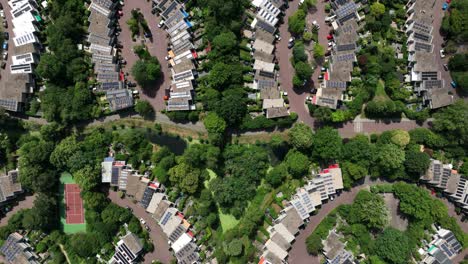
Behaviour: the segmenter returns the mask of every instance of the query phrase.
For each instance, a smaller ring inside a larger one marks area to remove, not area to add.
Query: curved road
[[[121,199],[118,195],[118,193],[111,190],[109,190],[108,198],[114,203],[122,207],[129,207],[133,210],[133,214],[138,218],[143,218],[152,231],[149,233],[154,245],[154,251],[146,254],[144,257],[144,264],[151,264],[153,260],[158,260],[161,262],[166,264],[170,262],[173,257],[172,253],[169,248],[167,236],[163,232],[161,228],[151,216],[146,212],[144,208],[134,203],[128,199]]]
[[[368,187],[369,183],[352,188],[349,192],[343,192],[340,196],[335,198],[334,201],[330,201],[322,206],[319,210],[318,214],[310,217],[310,221],[304,230],[302,230],[295,240],[289,253],[288,263],[293,264],[319,264],[321,259],[317,256],[308,255],[306,248],[306,244],[305,242],[307,238],[324,218],[334,209],[340,205],[345,204],[351,204],[359,191]],[[461,222],[461,216],[456,214],[454,205],[444,199],[440,199],[448,208],[448,214],[451,216],[456,218],[457,222],[464,232],[468,234],[468,222]],[[458,263],[462,260],[464,256],[468,254],[468,249],[466,249],[458,255],[453,261],[453,263]],[[374,182],[370,182],[370,185],[382,183],[380,180]]]

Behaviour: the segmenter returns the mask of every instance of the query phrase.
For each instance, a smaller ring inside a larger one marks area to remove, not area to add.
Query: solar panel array
[[[181,225],[178,225],[174,231],[173,231],[169,237],[169,239],[173,244],[184,232],[185,234],[186,229]]]
[[[270,78],[274,78],[275,76],[275,74],[274,73],[261,70],[260,69],[259,75],[265,77]]]
[[[155,191],[153,188],[146,187],[146,188],[143,195],[142,200],[140,202],[143,206],[146,209],[148,206]]]
[[[105,82],[103,83],[102,83],[100,88],[103,90],[119,89],[122,88],[120,82]]]
[[[0,106],[6,109],[6,110],[13,111],[17,111],[18,107],[18,102],[16,100],[8,99],[0,99]]]
[[[414,37],[417,39],[427,42],[429,42],[431,38],[431,36],[427,34],[425,34],[414,32]]]
[[[166,213],[161,221],[160,225],[164,225],[167,224],[167,223],[172,216],[172,213],[170,212],[166,212]]]
[[[420,31],[424,33],[430,34],[432,30],[432,26],[431,26],[419,21],[415,21],[413,25],[413,28],[416,30]]]
[[[173,76],[175,82],[177,82],[183,80],[187,78],[189,78],[193,77],[193,74],[191,70],[177,74]]]
[[[1,251],[5,256],[7,260],[8,261],[13,263],[18,253],[20,253],[21,249],[22,248],[18,246],[17,241],[9,236],[7,240],[4,244],[1,249]]]
[[[355,13],[351,13],[341,18],[339,18],[340,23],[342,24],[347,21],[351,19],[356,18],[356,14]]]
[[[353,44],[349,44],[337,45],[337,51],[343,51],[354,50],[356,48],[356,44],[352,43]]]
[[[357,7],[356,3],[352,2],[350,2],[345,4],[334,12],[336,13],[336,14],[339,19],[347,16],[352,13],[356,12]]]
[[[452,248],[452,252],[455,254],[459,253],[462,249],[462,247],[461,245],[452,232],[449,233],[449,234],[444,237],[444,238],[451,247]]]
[[[352,61],[350,60],[354,61],[355,57],[355,54],[351,53],[352,54],[347,54],[339,55],[333,58],[335,59],[332,59],[336,62],[347,61]]]
[[[174,9],[178,4],[178,3],[174,1],[175,2],[172,2],[170,6],[165,10],[164,11],[162,14],[162,16],[166,18]]]
[[[347,85],[346,82],[336,81],[327,81],[326,84],[326,88],[335,88],[346,89]]]
[[[415,50],[417,51],[421,51],[432,52],[432,45],[430,44],[423,43],[419,42],[415,42]]]
[[[273,26],[269,24],[262,20],[258,20],[257,25],[260,28],[272,34],[274,34],[276,30],[276,27]]]
[[[336,0],[335,2],[339,5],[343,5],[347,3],[349,1],[347,0]]]
[[[259,80],[258,83],[258,88],[261,89],[276,87],[276,82],[273,80]]]
[[[426,89],[443,88],[442,85],[442,80],[427,80],[422,82],[425,84],[423,84]]]
[[[437,80],[438,78],[438,73],[436,72],[423,72],[421,73],[422,79],[423,81],[428,80]]]
[[[320,101],[321,101],[326,104],[334,104],[335,102],[335,100],[330,98],[320,97]]]

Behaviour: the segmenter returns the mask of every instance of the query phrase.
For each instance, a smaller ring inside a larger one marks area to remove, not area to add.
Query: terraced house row
[[[423,100],[423,106],[434,109],[446,106],[452,104],[455,100],[453,95],[449,94],[450,86],[442,77],[436,58],[440,54],[434,50],[433,37],[434,30],[439,30],[433,26],[434,19],[432,13],[441,11],[435,9],[435,0],[409,0],[407,4],[407,20],[405,26],[405,30],[408,37],[407,42],[409,54],[408,58],[409,68],[411,69],[410,80],[414,86],[414,90]]]
[[[336,109],[340,107],[341,103],[344,99],[344,93],[352,80],[351,76],[356,58],[356,52],[358,48],[357,43],[359,36],[357,32],[360,26],[358,22],[365,18],[358,13],[362,6],[352,1],[342,0],[335,0],[330,2],[333,9],[333,20],[332,24],[334,31],[333,37],[335,41],[329,59],[329,66],[327,70],[324,74],[324,82],[322,82],[316,93],[312,98],[312,103],[319,106],[328,107],[332,109]]]
[[[196,60],[198,56],[196,52],[196,46],[192,41],[194,38],[194,32],[192,32],[193,23],[189,21],[189,14],[184,10],[184,5],[176,0],[153,0],[153,9],[160,14],[163,20],[162,25],[168,34],[169,43],[167,59],[171,68],[172,80],[172,84],[166,88],[167,104],[166,111],[188,111],[196,109],[194,98],[195,94],[194,88],[196,84],[195,79],[199,76],[196,67]]]
[[[270,238],[265,244],[263,248],[263,253],[260,259],[260,264],[271,264],[284,263],[288,257],[288,252],[295,240],[295,236],[299,234],[299,229],[305,224],[312,213],[321,205],[323,201],[327,201],[343,188],[342,172],[338,164],[334,164],[323,170],[306,183],[306,185],[298,189],[290,201],[283,201],[284,208],[273,222],[274,225],[267,229]],[[330,261],[337,256],[332,255]]]
[[[421,181],[443,192],[447,197],[451,201],[466,214],[468,211],[468,183],[467,176],[461,174],[456,170],[454,170],[452,164],[445,164],[438,160],[432,160],[429,168],[425,175],[420,178]]]
[[[95,78],[97,83],[94,89],[95,92],[104,93],[108,104],[108,110],[113,112],[131,107],[134,105],[132,91],[126,88],[124,77],[116,58],[117,54],[116,43],[117,45],[117,35],[116,28],[118,24],[117,21],[119,2],[115,0],[93,0],[89,6],[90,15],[88,19],[89,23],[87,41],[89,45],[86,49],[91,55],[94,66]]]
[[[42,49],[42,46],[37,36],[39,29],[39,25],[43,19],[40,15],[39,11],[40,7],[35,0],[12,0],[8,2],[8,6],[4,6],[4,19],[7,25],[10,20],[12,25],[12,30],[8,30],[10,37],[5,39],[2,46],[3,50],[3,59],[0,86],[0,106],[8,111],[17,112],[23,111],[33,94],[37,90],[34,72],[35,67],[39,61],[39,57]],[[46,2],[42,8],[48,7]],[[10,42],[13,47],[9,50]]]
[[[113,157],[108,157],[102,163],[102,182],[107,183],[118,188],[119,190],[124,191],[126,195],[136,200],[152,217],[159,225],[162,229],[179,263],[184,264],[189,264],[196,263],[199,259],[199,246],[195,243],[196,239],[194,233],[191,228],[191,224],[186,220],[184,216],[166,196],[164,186],[156,181],[152,181],[146,177],[137,173],[131,166],[123,161],[116,161]]]
[[[275,118],[289,116],[289,110],[283,98],[283,94],[280,89],[276,67],[277,61],[275,57],[275,44],[278,39],[278,35],[275,35],[280,18],[284,15],[282,9],[285,8],[284,1],[278,0],[253,0],[251,9],[246,12],[254,19],[250,24],[250,28],[243,31],[243,36],[251,42],[247,45],[254,60],[253,69],[253,83],[246,83],[246,86],[251,88],[256,91],[250,94],[249,98],[255,100],[259,99],[262,100],[262,108],[263,112],[267,118]]]

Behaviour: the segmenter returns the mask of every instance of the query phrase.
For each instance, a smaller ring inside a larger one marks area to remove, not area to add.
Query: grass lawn
[[[234,228],[239,222],[233,215],[229,214],[223,214],[221,210],[218,207],[218,212],[223,232],[223,233],[230,229]]]
[[[211,182],[213,179],[217,178],[217,176],[215,172],[209,169],[207,169],[210,178],[204,181],[204,187],[208,189],[208,185],[210,181]]]
[[[384,101],[391,100],[387,94],[386,93],[385,89],[385,85],[383,81],[384,80],[379,80],[378,84],[377,85],[375,95],[373,99],[374,101],[378,101],[380,102]]]
[[[86,232],[86,223],[80,224],[67,224],[66,221],[65,208],[64,187],[65,184],[71,184],[76,183],[72,177],[71,173],[65,172],[63,173],[62,173],[60,178],[59,193],[59,198],[60,202],[59,203],[60,221],[62,229],[64,233],[71,234],[79,232]]]

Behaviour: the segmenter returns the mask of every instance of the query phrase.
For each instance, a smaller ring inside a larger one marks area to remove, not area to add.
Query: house
[[[0,249],[0,251],[5,257],[6,263],[17,264],[39,264],[39,258],[33,250],[31,246],[25,240],[23,236],[16,232],[11,234],[10,234]]]
[[[18,195],[24,192],[22,188],[21,184],[19,181],[19,172],[16,168],[16,170],[12,170],[10,171],[5,175],[1,175],[0,178],[0,205],[4,204],[10,200],[15,198]]]
[[[128,233],[128,234],[121,238],[118,242],[116,246],[115,254],[114,255],[109,262],[109,264],[130,264],[137,263],[136,260],[143,251],[143,246],[141,241],[136,235],[132,233]]]
[[[22,111],[25,105],[29,99],[32,95],[36,86],[35,81],[31,73],[19,73],[15,74],[7,75],[0,84],[0,107],[4,108],[5,110],[14,112],[18,112]]]
[[[448,264],[454,263],[452,261],[463,249],[461,245],[454,235],[451,231],[441,228],[433,235],[433,239],[424,249],[422,248],[418,251],[423,259],[420,263],[429,264],[435,264],[439,263]]]
[[[284,117],[289,116],[289,110],[287,107],[283,106],[284,107],[274,107],[266,109],[266,117],[269,119]]]
[[[131,91],[126,89],[120,89],[118,90],[110,90],[106,92],[106,98],[109,104],[109,109],[113,112],[124,109],[129,108],[133,106],[133,97]]]
[[[433,17],[426,15],[435,12],[439,12],[434,10],[434,5],[435,1],[415,0],[409,0],[406,5],[408,16],[405,25],[405,31],[407,38],[409,68],[411,69],[410,79],[413,84],[415,93],[423,99],[423,105],[431,109],[435,109],[450,105],[454,102],[454,97],[449,93],[450,89],[449,85],[443,80],[439,70],[439,66],[436,62],[436,56],[440,55],[434,52],[433,37]]]
[[[340,241],[344,238],[342,236],[337,234],[334,230],[331,230],[326,240],[322,242],[323,244],[323,253],[326,257],[327,263],[334,264],[354,264],[354,259],[353,254],[345,249],[345,244]]]
[[[149,182],[149,184],[147,185],[142,197],[140,201],[140,204],[146,209],[149,205],[153,197],[153,194],[158,191],[162,190],[162,184],[161,184],[158,182]]]
[[[168,208],[159,222],[159,224],[161,227],[164,233],[168,236],[182,223],[182,219],[179,217],[177,208],[176,208],[170,207],[172,208]]]

